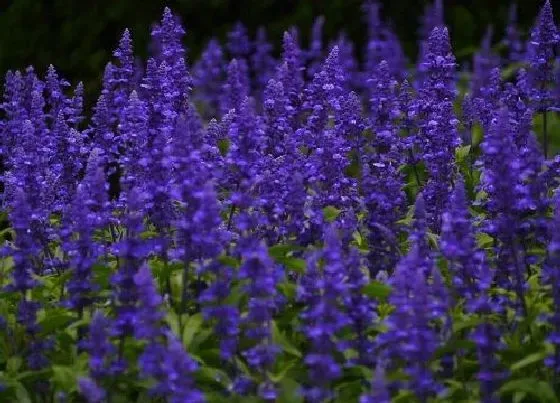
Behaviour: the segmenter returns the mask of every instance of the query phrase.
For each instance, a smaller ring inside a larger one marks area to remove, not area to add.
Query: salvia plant
[[[517,29],[515,5],[511,9],[505,33],[488,28],[469,70],[459,65],[453,53],[442,0],[435,0],[422,15],[417,62],[406,60],[390,22],[384,20],[379,1],[368,1],[363,8],[367,34],[366,49],[357,49],[342,31],[336,38],[324,38],[322,15],[315,20],[308,45],[301,44],[297,28],[288,26],[276,53],[263,26],[253,34],[240,22],[235,24],[224,43],[212,37],[198,60],[189,60],[182,41],[187,32],[169,8],[152,28],[149,59],[138,64],[132,31],[125,30],[104,71],[101,91],[91,111],[85,108],[83,84],[70,84],[51,64],[42,76],[33,67],[5,74],[0,123],[1,192],[0,267],[0,401],[25,403],[214,402],[559,402],[560,396],[560,157],[556,155],[560,133],[560,35],[550,1],[545,1],[529,33]]]

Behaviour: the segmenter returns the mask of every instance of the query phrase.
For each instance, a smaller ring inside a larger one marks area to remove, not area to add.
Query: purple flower
[[[508,23],[506,27],[506,31],[505,36],[502,40],[502,42],[506,47],[508,51],[508,55],[505,61],[508,63],[521,61],[523,58],[524,49],[524,45],[521,39],[520,33],[517,26],[517,4],[513,3],[510,6],[508,16]]]
[[[464,183],[461,177],[455,179],[455,186],[446,211],[443,215],[442,220],[441,248],[442,254],[448,261],[448,266],[453,276],[452,281],[454,290],[457,296],[468,300],[474,296],[476,292],[475,283],[477,272],[477,264],[480,259],[480,251],[477,250],[471,218],[468,210],[469,206],[465,192]]]
[[[222,48],[216,39],[211,39],[206,46],[200,57],[193,66],[193,73],[194,97],[204,102],[205,106],[203,112],[204,116],[214,116],[219,112],[221,91],[225,78],[225,62]]]
[[[550,225],[550,241],[547,248],[547,258],[543,267],[543,271],[542,276],[545,283],[551,286],[553,300],[555,308],[550,316],[549,321],[553,328],[548,336],[548,340],[554,347],[554,352],[547,358],[546,363],[556,373],[560,373],[560,314],[557,308],[560,304],[560,289],[558,285],[560,282],[560,273],[558,269],[560,266],[560,234],[559,230],[560,222],[560,198],[557,193],[555,197],[555,215]]]
[[[272,55],[273,48],[272,44],[268,41],[265,27],[259,27],[254,44],[253,43],[254,51],[251,56],[251,69],[255,78],[254,86],[259,93],[263,91],[268,83],[269,79],[273,78],[277,64],[277,62]]]
[[[129,30],[126,28],[122,35],[117,49],[113,52],[113,56],[117,57],[118,63],[114,66],[112,78],[112,86],[114,89],[113,105],[119,113],[124,108],[128,101],[129,96],[134,87],[134,74],[135,72],[133,47],[131,35]]]
[[[100,311],[96,311],[90,323],[87,338],[80,342],[80,347],[89,354],[89,372],[91,377],[94,381],[99,383],[112,374],[111,359],[116,350],[109,338],[109,333],[111,321],[103,315]]]
[[[308,67],[306,72],[309,78],[313,78],[314,74],[318,72],[321,68],[322,63],[324,58],[323,51],[323,28],[325,20],[324,16],[319,16],[315,18],[312,28],[309,49],[306,53],[306,56]]]
[[[213,276],[208,288],[201,293],[199,300],[202,306],[202,310],[205,320],[214,321],[214,331],[219,339],[220,349],[220,357],[224,360],[230,360],[237,351],[238,336],[240,332],[240,313],[238,307],[228,302],[227,299],[230,294],[232,282],[234,279],[234,270],[217,262],[205,268],[207,273]]]
[[[242,101],[243,103],[249,94],[250,89],[245,85],[243,79],[239,61],[237,59],[233,59],[229,64],[227,68],[227,79],[223,86],[222,93],[222,98],[220,106],[222,114],[226,114],[230,109],[240,110]]]
[[[513,126],[507,108],[502,108],[498,112],[482,144],[482,156],[483,176],[480,187],[488,194],[485,206],[488,216],[485,223],[485,231],[496,238],[499,242],[496,246],[497,282],[502,286],[515,292],[517,297],[517,306],[524,308],[525,268],[523,264],[520,233],[521,218],[520,214],[527,202],[527,188],[520,181],[520,165],[518,152],[513,144]]]
[[[398,264],[394,275],[390,281],[392,291],[389,302],[396,308],[386,320],[387,332],[378,336],[377,342],[383,356],[395,363],[403,361],[405,371],[411,379],[405,383],[406,387],[412,390],[420,400],[424,400],[442,390],[442,386],[436,378],[430,367],[430,363],[434,359],[434,355],[441,342],[441,337],[437,330],[442,325],[438,325],[445,302],[437,292],[437,287],[433,289],[428,282],[424,268],[426,264],[417,245],[414,245],[408,255]],[[433,262],[430,258],[429,273],[435,273]]]
[[[276,74],[277,75],[276,79],[282,83],[285,93],[289,100],[289,108],[294,109],[299,108],[301,101],[301,92],[304,86],[303,71],[303,57],[302,52],[297,42],[297,38],[291,32],[285,32],[283,38],[283,47],[282,60]]]
[[[391,396],[386,383],[384,370],[382,366],[378,365],[376,368],[372,383],[371,384],[371,389],[370,393],[362,395],[360,398],[360,403],[391,403]]]
[[[551,91],[549,87],[554,81],[553,73],[555,57],[554,59],[555,48],[560,41],[560,36],[554,22],[553,11],[549,0],[547,0],[540,11],[536,24],[531,33],[531,37],[528,46],[529,68],[529,74],[531,85],[531,99],[537,110],[546,112],[551,105],[552,97]]]
[[[481,401],[489,403],[498,402],[499,400],[496,394],[502,381],[507,376],[507,372],[502,368],[496,355],[504,346],[501,340],[501,336],[499,328],[491,322],[490,315],[503,313],[502,307],[493,300],[489,293],[492,286],[493,278],[493,274],[485,262],[481,262],[478,272],[477,291],[476,298],[467,303],[467,308],[468,312],[483,316],[483,323],[479,325],[471,332],[470,339],[476,344],[477,350],[477,354],[480,367],[477,375],[480,385],[480,391]]]
[[[187,98],[192,87],[192,79],[187,68],[185,50],[181,42],[185,32],[178,17],[174,15],[168,7],[165,7],[163,15],[160,24],[156,24],[152,30],[151,36],[157,48],[156,59],[160,67],[163,62],[169,67],[170,71],[168,77],[170,87],[173,88],[172,97],[175,108],[178,108]]]
[[[492,52],[491,45],[493,31],[492,26],[489,26],[483,38],[479,51],[474,54],[473,61],[473,78],[471,82],[471,94],[475,98],[482,87],[486,87],[491,74],[492,69],[499,66],[499,57]]]
[[[348,287],[344,279],[344,264],[340,242],[334,226],[330,226],[325,229],[324,236],[324,246],[322,250],[312,253],[307,259],[307,270],[298,285],[297,299],[305,306],[300,316],[302,321],[302,329],[310,344],[309,349],[304,361],[308,369],[308,385],[305,390],[305,396],[311,402],[320,402],[332,396],[330,385],[342,375],[342,368],[334,355],[342,347],[337,345],[336,338],[340,331],[351,322],[341,305],[342,300],[348,291]]]
[[[447,27],[435,27],[431,34],[421,67],[424,79],[423,84],[420,90],[421,112],[424,116],[422,122],[418,140],[421,144],[422,155],[429,177],[423,193],[426,200],[430,215],[430,226],[435,232],[439,231],[441,224],[441,215],[446,205],[453,174],[454,164],[454,148],[459,145],[459,138],[456,128],[458,123],[453,110],[453,101],[455,97],[455,59],[452,53]]]
[[[63,228],[61,235],[63,242],[63,249],[69,256],[69,267],[72,272],[72,278],[67,282],[68,296],[67,305],[82,315],[84,308],[92,304],[96,288],[92,282],[92,269],[97,260],[103,254],[102,245],[94,239],[94,232],[103,228],[109,223],[108,185],[105,178],[104,167],[100,158],[98,150],[93,150],[88,163],[85,177],[78,186],[75,197],[64,213],[63,218]]]
[[[247,245],[241,250],[242,263],[237,276],[242,280],[248,280],[246,291],[248,296],[248,313],[245,320],[245,336],[256,343],[243,353],[250,366],[259,372],[264,372],[274,364],[279,348],[272,343],[271,321],[276,308],[276,285],[279,279],[278,272],[264,245],[249,241]]]
[[[101,403],[105,401],[106,395],[106,391],[102,388],[93,380],[89,378],[81,378],[78,380],[78,384],[80,392],[84,397],[88,403]]]
[[[138,300],[138,308],[134,322],[134,336],[138,339],[145,339],[154,342],[154,338],[160,335],[162,331],[161,326],[161,322],[164,317],[164,313],[159,309],[162,303],[162,299],[155,285],[150,269],[144,264],[134,276],[134,283],[137,288]]]

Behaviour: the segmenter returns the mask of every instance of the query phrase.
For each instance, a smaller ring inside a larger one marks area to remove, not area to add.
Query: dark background
[[[84,80],[89,103],[98,90],[101,73],[125,26],[132,30],[136,54],[145,58],[151,23],[159,19],[164,6],[168,5],[180,16],[187,31],[186,42],[189,60],[196,58],[209,38],[215,36],[223,39],[233,23],[239,20],[246,24],[252,35],[260,24],[266,26],[270,38],[278,50],[283,31],[293,24],[300,28],[302,45],[307,46],[313,17],[322,14],[326,17],[324,32],[326,39],[333,39],[340,30],[344,30],[354,41],[358,50],[363,49],[366,31],[361,6],[363,0],[112,0],[0,0],[0,75],[11,69],[20,69],[32,64],[42,74],[50,62],[70,81]],[[488,24],[494,24],[494,43],[503,37],[510,1],[502,0],[444,0],[446,22],[450,28],[454,49],[459,61],[469,61]],[[390,19],[410,60],[414,60],[417,52],[416,39],[420,17],[427,1],[421,0],[383,1],[383,19]],[[518,19],[522,32],[527,33],[534,21],[537,12],[544,0],[518,0]],[[554,0],[555,15],[560,11],[560,0]]]

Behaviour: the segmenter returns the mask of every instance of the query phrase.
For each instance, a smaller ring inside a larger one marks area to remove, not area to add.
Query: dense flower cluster
[[[261,401],[269,402],[512,401],[555,401],[560,392],[560,161],[557,153],[560,98],[560,35],[549,0],[545,2],[527,39],[517,28],[515,6],[511,9],[500,55],[492,44],[493,32],[489,27],[464,81],[452,49],[441,0],[436,0],[423,15],[418,62],[410,69],[390,23],[383,20],[379,1],[369,1],[363,6],[368,35],[362,58],[344,33],[329,43],[323,35],[324,16],[314,20],[309,47],[302,47],[296,27],[286,30],[278,59],[263,26],[253,36],[241,22],[234,25],[223,45],[213,37],[190,69],[182,42],[186,31],[168,7],[151,31],[150,57],[144,65],[135,56],[132,33],[126,29],[104,72],[101,92],[91,111],[84,109],[83,84],[72,86],[51,65],[43,78],[32,68],[6,73],[0,123],[1,192],[0,215],[8,224],[0,233],[0,401],[32,402],[186,402]]]

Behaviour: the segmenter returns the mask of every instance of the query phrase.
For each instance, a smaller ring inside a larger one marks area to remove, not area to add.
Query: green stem
[[[543,147],[545,159],[549,158],[548,157],[548,140],[547,121],[547,111],[546,108],[543,112],[543,143],[544,143]]]

